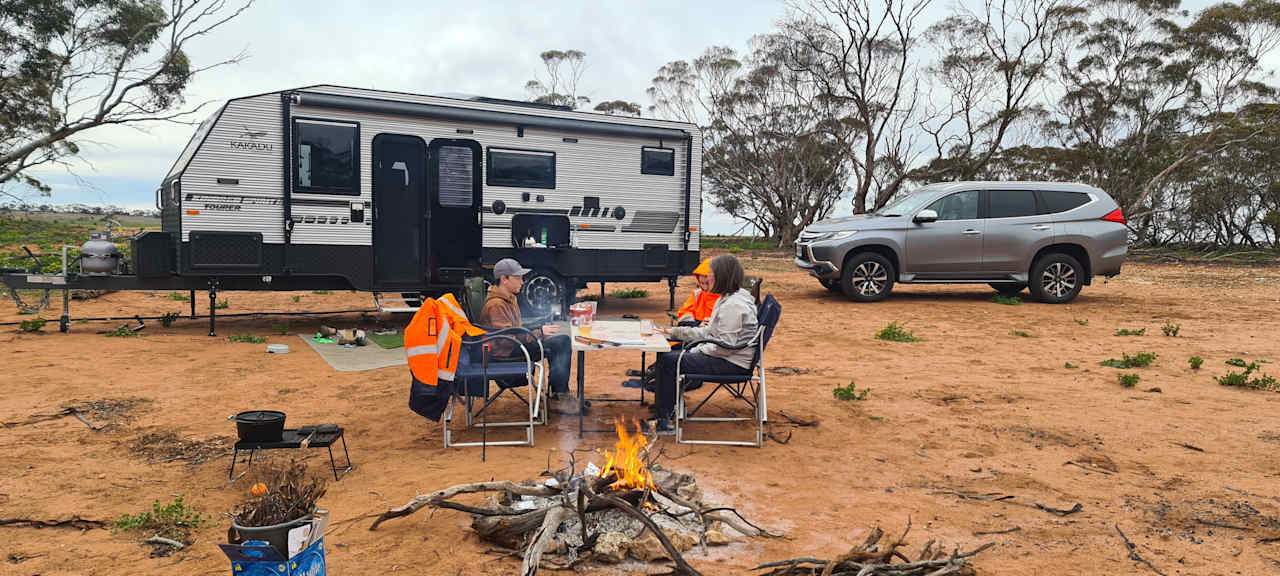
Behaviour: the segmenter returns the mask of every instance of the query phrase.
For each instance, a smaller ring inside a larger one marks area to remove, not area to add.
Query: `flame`
[[[646,438],[640,433],[638,423],[636,435],[631,434],[621,419],[615,419],[615,426],[618,436],[615,453],[605,452],[606,463],[599,476],[604,477],[612,473],[616,474],[617,480],[610,487],[614,490],[649,490],[655,488],[651,473],[641,457],[647,444]]]

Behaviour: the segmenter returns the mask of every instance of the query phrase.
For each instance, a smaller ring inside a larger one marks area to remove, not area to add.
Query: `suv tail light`
[[[1117,223],[1122,225],[1126,225],[1127,223],[1120,208],[1118,208],[1103,217],[1102,220]]]

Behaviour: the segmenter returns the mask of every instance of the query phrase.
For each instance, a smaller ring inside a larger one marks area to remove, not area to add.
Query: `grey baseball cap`
[[[509,258],[505,258],[496,263],[493,270],[495,280],[499,279],[504,276],[522,276],[532,271],[522,267],[516,259]]]

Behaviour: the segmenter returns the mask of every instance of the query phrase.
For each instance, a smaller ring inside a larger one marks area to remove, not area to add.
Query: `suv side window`
[[[1031,216],[1038,214],[1035,195],[1032,191],[1024,190],[988,190],[988,203],[987,218],[1005,218]]]
[[[1039,214],[1053,214],[1068,211],[1088,203],[1091,200],[1087,194],[1078,192],[1071,192],[1042,190],[1038,192],[1041,202]]]
[[[976,190],[971,190],[952,194],[936,201],[927,208],[938,213],[938,221],[955,220],[969,220],[978,219],[980,192]]]

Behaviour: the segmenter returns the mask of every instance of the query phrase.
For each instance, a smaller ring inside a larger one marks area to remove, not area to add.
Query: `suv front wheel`
[[[1029,285],[1032,295],[1042,302],[1054,304],[1066,303],[1072,300],[1079,294],[1084,282],[1083,268],[1078,260],[1068,254],[1060,253],[1049,253],[1039,258],[1030,269]]]
[[[896,273],[892,263],[883,255],[873,252],[863,252],[854,255],[847,259],[841,272],[840,287],[846,297],[856,302],[873,302],[883,300],[892,290]]]

